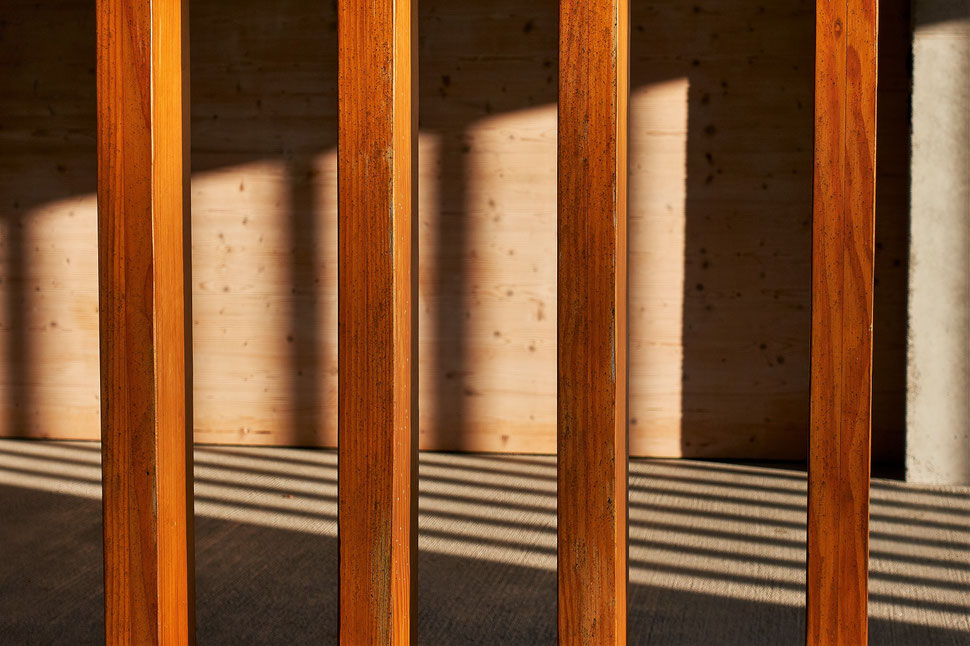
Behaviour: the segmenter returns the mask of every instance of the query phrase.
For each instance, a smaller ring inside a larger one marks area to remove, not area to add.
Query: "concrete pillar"
[[[970,17],[970,0],[913,0],[914,37],[913,57],[911,229],[909,299],[906,479],[912,482],[970,484]]]

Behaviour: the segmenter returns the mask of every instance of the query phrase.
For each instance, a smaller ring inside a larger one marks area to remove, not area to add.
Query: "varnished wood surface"
[[[187,211],[185,136],[183,123],[187,33],[183,33],[187,11],[179,0],[101,0],[97,3],[98,173],[105,606],[105,635],[107,644],[194,644],[191,452],[190,355],[187,346],[185,259],[183,235]]]
[[[629,407],[631,455],[805,459],[808,443],[814,1],[640,0],[631,3]],[[193,254],[195,433],[201,443],[336,445],[337,346],[336,143],[336,5],[305,0],[237,0],[229,12],[219,0],[192,0]],[[424,448],[554,453],[556,441],[556,123],[558,2],[424,0],[421,7],[420,299],[420,440]],[[94,4],[88,0],[5,0],[0,14],[7,25],[0,46],[0,435],[96,439],[99,427],[94,62]],[[880,65],[879,205],[873,395],[873,459],[899,460],[904,415],[907,203],[907,109],[907,2],[882,2]]]
[[[627,286],[627,114],[629,71],[628,0],[560,0],[558,199],[558,629],[559,644],[626,644],[627,612]]]
[[[411,0],[339,0],[338,305],[338,351],[340,643],[350,646],[366,644],[410,644],[416,635],[416,536],[416,448],[415,334],[413,220],[416,192],[414,177],[417,110],[413,100],[413,5]]]
[[[808,525],[807,644],[858,645],[867,643],[867,592],[871,405],[876,134],[877,36],[877,0],[819,0],[816,6],[815,180],[814,186],[811,416]]]

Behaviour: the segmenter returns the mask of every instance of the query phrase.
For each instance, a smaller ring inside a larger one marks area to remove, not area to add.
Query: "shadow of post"
[[[486,266],[478,252],[485,249],[478,224],[485,217],[473,202],[475,174],[484,166],[479,155],[495,155],[479,151],[475,126],[492,116],[557,103],[556,66],[558,27],[558,4],[549,0],[525,9],[513,0],[485,0],[458,14],[451,3],[433,0],[420,5],[420,128],[440,135],[437,217],[433,247],[422,252],[434,255],[435,281],[422,281],[435,289],[429,296],[434,306],[433,384],[433,428],[424,429],[426,446],[441,450],[466,450],[471,429],[470,400],[483,395],[476,387],[476,368],[470,348],[474,317],[482,315],[481,296],[488,287],[476,279]],[[518,64],[515,79],[489,71],[490,64],[507,65],[510,59]],[[497,222],[512,215],[500,212],[492,216]]]
[[[288,220],[290,287],[290,321],[286,339],[289,352],[289,364],[287,375],[290,381],[291,408],[289,436],[290,442],[297,445],[311,446],[321,442],[322,404],[326,401],[321,388],[321,373],[327,363],[322,360],[323,349],[321,323],[318,312],[320,307],[320,254],[318,250],[320,229],[318,225],[317,174],[313,155],[302,151],[293,154],[287,161],[287,178],[289,185],[289,216]]]
[[[724,0],[703,0],[687,11],[657,11],[640,2],[634,5],[634,29],[645,28],[633,46],[634,54],[672,32],[693,35],[662,49],[684,67],[689,81],[684,265],[681,451],[686,457],[804,459],[807,451],[811,273],[811,204],[813,132],[814,4],[802,0],[784,5],[745,5],[746,15]],[[873,446],[874,460],[898,462],[902,456],[905,392],[906,251],[908,224],[908,138],[896,135],[908,112],[908,4],[897,0],[880,7],[879,161],[877,183]],[[634,65],[634,85],[642,82]]]
[[[683,309],[682,423],[681,447],[684,456],[803,459],[807,445],[810,296],[814,4],[800,1],[777,5],[735,4],[721,0],[703,0],[681,18],[690,23],[667,28],[694,34],[677,53],[689,62]]]
[[[804,587],[805,475],[792,471],[695,461],[635,460],[631,463],[629,634],[631,643],[762,645],[797,642],[804,635]],[[200,644],[333,642],[337,632],[336,452],[270,448],[196,447],[197,498],[198,628]],[[422,454],[420,639],[429,644],[555,644],[555,460],[551,458],[427,453]],[[97,443],[0,442],[0,539],[5,555],[0,561],[0,633],[11,643],[94,642],[103,637],[99,462]],[[966,486],[943,490],[876,480],[873,498],[872,640],[886,645],[966,643],[970,592],[964,584],[970,548]]]
[[[50,248],[40,243],[30,225],[41,205],[96,191],[95,138],[95,17],[93,4],[82,0],[63,2],[43,1],[4,3],[0,9],[0,134],[0,290],[4,291],[0,332],[5,360],[2,370],[2,425],[5,435],[19,437],[37,436],[38,376],[36,349],[39,336],[35,316],[51,285],[38,272],[37,260]]]
[[[909,0],[882,0],[879,5],[876,166],[875,266],[874,273],[872,411],[872,461],[894,469],[903,463],[905,445],[909,268],[909,215],[911,123],[912,44]]]
[[[8,435],[14,437],[29,436],[29,413],[32,409],[30,383],[31,378],[29,348],[30,341],[26,314],[31,306],[26,291],[24,236],[24,216],[17,202],[0,222],[3,226],[3,240],[0,247],[5,258],[3,273],[0,277],[0,285],[5,292],[4,321],[1,325],[5,341],[5,365],[6,397],[3,403],[5,415],[5,427]]]
[[[259,160],[281,160],[283,169],[284,199],[277,203],[284,215],[279,217],[285,247],[278,250],[286,263],[285,283],[272,295],[288,313],[278,347],[285,347],[285,380],[288,384],[286,411],[275,411],[287,444],[310,446],[336,441],[336,412],[328,407],[337,400],[327,397],[327,389],[337,381],[330,371],[333,362],[330,333],[324,327],[324,312],[335,311],[336,302],[323,302],[324,284],[336,281],[335,260],[328,257],[336,237],[332,177],[320,174],[328,155],[337,152],[337,55],[336,2],[313,3],[302,0],[284,0],[269,7],[259,0],[244,0],[234,5],[231,20],[225,19],[225,5],[217,0],[199,0],[192,2],[191,56],[193,71],[193,170],[197,172],[239,166]],[[265,227],[266,213],[242,213],[256,225]],[[266,21],[267,10],[275,19]]]

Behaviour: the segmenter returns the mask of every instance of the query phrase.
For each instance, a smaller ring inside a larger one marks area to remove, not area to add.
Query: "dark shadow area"
[[[685,457],[804,458],[807,445],[810,330],[814,32],[814,5],[810,2],[746,7],[740,15],[734,3],[712,0],[691,5],[633,4],[632,86],[656,80],[651,70],[672,71],[689,79],[683,335],[682,447]],[[905,416],[909,137],[899,124],[909,123],[909,4],[898,0],[880,5],[874,358],[873,377],[873,460],[894,465],[902,462]],[[668,34],[692,34],[676,41]]]
[[[557,103],[556,65],[558,30],[558,4],[549,0],[526,8],[512,0],[486,0],[465,5],[460,14],[455,12],[453,3],[433,0],[421,4],[419,16],[420,94],[420,129],[438,137],[438,150],[436,219],[432,222],[435,242],[433,258],[435,294],[429,294],[434,310],[431,316],[435,338],[433,367],[434,391],[433,403],[435,426],[421,430],[438,450],[459,450],[467,448],[464,431],[469,432],[467,411],[469,398],[480,396],[473,383],[477,368],[468,356],[469,323],[486,287],[475,282],[478,241],[471,238],[468,190],[472,177],[467,160],[478,152],[470,131],[474,124],[492,116]],[[491,216],[497,221],[520,215],[497,212]],[[496,71],[514,65],[514,77]]]
[[[5,291],[4,321],[6,389],[7,395],[3,402],[7,434],[14,436],[23,436],[30,427],[28,413],[32,408],[29,369],[24,368],[30,365],[28,332],[25,313],[28,306],[25,290],[25,253],[23,216],[12,214],[3,218],[3,240],[0,244],[6,261],[0,285]]]
[[[687,165],[684,248],[682,405],[681,443],[684,456],[802,458],[807,445],[810,287],[814,15],[812,2],[744,6],[740,13],[730,1],[712,0],[655,13],[646,5],[634,10],[633,28],[644,29],[644,37],[634,41],[634,77],[641,59],[645,69],[664,67],[652,44],[660,33],[691,33],[691,38],[665,42],[665,56],[671,56],[688,82]]]
[[[917,27],[921,27],[946,22],[966,19],[970,10],[965,3],[953,2],[939,2],[921,8],[920,15],[917,19]]]
[[[878,42],[877,138],[877,159],[873,333],[873,368],[872,457],[878,468],[890,469],[899,464],[895,477],[902,478],[905,447],[907,368],[907,334],[909,278],[910,178],[912,54],[910,2],[903,0],[888,0],[880,3]]]
[[[104,588],[102,554],[101,501],[5,485],[0,487],[0,508],[4,519],[0,526],[0,543],[3,553],[0,563],[0,632],[6,644],[104,643]]]
[[[629,634],[631,643],[760,645],[797,642],[803,635],[804,475],[772,469],[685,461],[632,461]],[[198,640],[200,644],[288,644],[336,642],[337,566],[333,485],[337,462],[332,451],[196,448],[197,501],[196,537]],[[439,454],[421,455],[419,620],[421,644],[555,644],[555,531],[554,460]],[[7,442],[0,443],[0,540],[5,554],[0,563],[0,628],[5,644],[97,643],[103,641],[101,543],[97,444]],[[970,535],[966,488],[938,490],[877,481],[874,491],[872,594],[871,640],[884,646],[965,644],[969,634],[959,624],[970,609],[970,593],[966,587]]]
[[[199,644],[270,644],[337,643],[336,610],[336,539],[314,535],[196,517],[197,608],[198,640]],[[0,627],[5,644],[95,644],[104,642],[103,603],[103,575],[101,560],[100,502],[21,488],[0,487],[0,501],[5,519],[0,534],[4,552],[0,575],[0,605],[3,609]]]
[[[291,381],[292,410],[291,419],[291,442],[295,445],[312,445],[322,441],[322,411],[320,375],[328,364],[322,356],[326,347],[321,338],[322,322],[318,313],[321,277],[319,251],[318,201],[315,194],[317,172],[311,160],[299,155],[289,161],[288,168],[290,187],[290,211],[292,222],[290,229],[291,314],[291,329],[286,338],[290,348],[290,366],[287,374]]]
[[[337,191],[319,172],[320,154],[337,149],[337,42],[335,2],[308,3],[303,0],[287,0],[271,5],[255,0],[234,3],[230,18],[223,3],[212,0],[198,0],[191,3],[192,125],[192,172],[239,166],[251,161],[279,159],[285,163],[288,194],[279,208],[286,213],[289,322],[285,340],[288,350],[289,410],[277,411],[288,430],[287,441],[294,445],[316,445],[324,441],[325,430],[333,431],[322,381],[334,358],[328,355],[329,346],[321,317],[322,283],[336,280],[336,267],[325,263],[324,250],[336,239],[336,231],[323,226],[324,202]],[[233,213],[232,226],[244,227],[266,216],[257,209],[249,208]],[[241,180],[238,190],[259,205],[259,198]]]
[[[11,0],[0,7],[0,130],[0,289],[4,290],[3,317],[0,321],[3,350],[4,393],[0,402],[3,409],[0,425],[4,436],[26,436],[37,416],[34,390],[37,386],[32,345],[37,339],[40,325],[51,325],[50,320],[38,325],[33,314],[52,288],[50,279],[31,269],[39,250],[27,234],[32,210],[45,203],[94,192],[96,184],[94,124],[95,90],[94,5],[77,2],[74,7],[54,3]]]

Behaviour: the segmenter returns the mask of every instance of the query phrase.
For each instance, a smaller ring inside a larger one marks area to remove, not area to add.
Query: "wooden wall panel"
[[[630,454],[804,458],[807,452],[810,301],[813,4],[810,0],[631,2],[630,219]],[[298,0],[236,2],[231,13],[215,0],[192,0],[193,240],[196,438],[205,442],[324,444],[336,443],[336,15],[334,5]],[[419,218],[420,424],[421,446],[502,451],[554,451],[556,413],[556,115],[558,3],[548,0],[527,7],[512,0],[464,3],[424,0],[420,6],[421,110]],[[0,48],[0,318],[0,435],[96,438],[98,424],[95,229],[93,9],[85,0],[9,0],[0,11],[6,25]],[[904,393],[907,151],[896,133],[906,131],[906,2],[882,2],[882,33],[895,33],[890,47],[880,47],[880,128],[890,134],[880,148],[876,265],[873,407],[874,458],[900,457]]]

